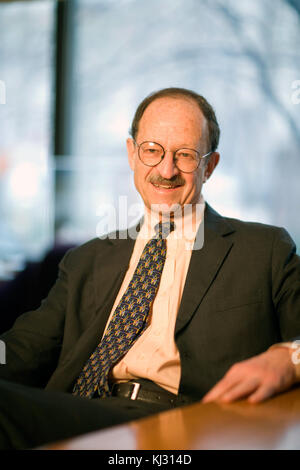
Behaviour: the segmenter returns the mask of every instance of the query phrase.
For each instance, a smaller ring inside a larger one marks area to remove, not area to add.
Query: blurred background
[[[211,180],[205,185],[204,196],[213,207],[224,215],[267,223],[285,227],[300,247],[300,229],[299,212],[300,188],[300,0],[137,0],[29,0],[0,2],[0,280],[4,283],[17,278],[29,268],[38,266],[55,253],[55,263],[68,247],[81,243],[100,234],[105,206],[118,206],[120,196],[128,196],[127,205],[140,203],[127,162],[125,142],[134,112],[139,102],[150,92],[164,87],[175,86],[190,88],[205,96],[215,109],[221,129],[220,153],[221,161]],[[122,227],[127,221],[117,214],[116,225]],[[129,223],[139,214],[136,210]]]

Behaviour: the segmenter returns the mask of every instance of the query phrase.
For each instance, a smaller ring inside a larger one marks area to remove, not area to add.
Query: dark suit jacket
[[[294,243],[284,229],[222,217],[207,205],[205,213],[204,244],[203,249],[193,251],[175,330],[175,340],[180,353],[182,371],[179,391],[197,401],[223,376],[232,364],[263,352],[275,342],[291,340],[300,335],[300,259],[295,253]],[[7,348],[7,364],[0,367],[0,377],[24,384],[70,392],[75,381],[86,361],[97,345],[102,335],[110,312],[128,266],[134,244],[132,239],[95,239],[68,252],[61,262],[58,280],[38,310],[24,314],[16,322],[13,328],[2,336]]]

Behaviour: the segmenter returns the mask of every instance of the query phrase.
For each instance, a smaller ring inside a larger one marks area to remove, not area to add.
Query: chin
[[[157,213],[159,213],[163,215],[168,215],[171,213],[175,213],[181,211],[183,205],[178,202],[156,201],[149,204],[147,205],[148,209],[152,212]]]

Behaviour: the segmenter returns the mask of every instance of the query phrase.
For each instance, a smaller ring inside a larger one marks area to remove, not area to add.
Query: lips
[[[181,186],[179,185],[174,186],[170,185],[158,184],[152,183],[153,186],[158,189],[166,189],[170,190],[171,189],[175,189]]]

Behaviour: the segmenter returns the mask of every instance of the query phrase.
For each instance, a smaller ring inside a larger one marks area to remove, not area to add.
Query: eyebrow
[[[181,145],[174,146],[174,148],[179,149],[183,148],[194,149],[196,150],[198,146],[184,143],[185,144],[179,144]],[[164,147],[162,143],[154,139],[141,139],[141,140],[140,144],[146,142],[151,142],[159,144]]]

